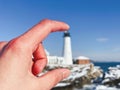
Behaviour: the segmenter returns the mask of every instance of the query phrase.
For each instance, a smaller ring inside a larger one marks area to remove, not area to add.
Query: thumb
[[[51,90],[51,88],[53,88],[56,84],[70,75],[70,70],[66,69],[57,69],[50,71],[45,74],[44,75],[40,77],[40,85],[42,82],[43,90]]]

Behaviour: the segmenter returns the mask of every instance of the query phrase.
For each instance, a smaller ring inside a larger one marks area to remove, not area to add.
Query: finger
[[[37,45],[45,39],[50,32],[63,31],[69,29],[69,26],[66,24],[62,22],[49,20],[45,19],[46,20],[43,20],[39,23],[33,27],[28,31],[19,37],[18,36],[18,40],[21,42],[22,41],[24,47],[25,45],[28,49],[28,47],[34,50],[36,46]]]
[[[7,43],[8,42],[2,41],[4,42],[0,42],[0,52],[2,50]]]
[[[70,71],[68,69],[56,69],[56,70],[50,71],[41,77],[40,77],[40,85],[42,81],[42,85],[43,85],[43,87],[46,87],[47,89],[46,90],[51,90],[51,88],[53,88],[56,84],[70,75]],[[44,86],[45,85],[45,86]],[[47,85],[47,86],[46,86]]]
[[[43,45],[40,43],[38,47],[34,53],[33,52],[34,62],[32,70],[34,75],[36,75],[40,73],[43,69],[47,63],[47,60],[46,53],[45,53]]]

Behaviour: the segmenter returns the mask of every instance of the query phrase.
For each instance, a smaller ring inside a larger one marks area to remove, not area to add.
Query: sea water
[[[95,67],[96,66],[100,66],[104,71],[105,72],[107,72],[109,67],[115,67],[116,65],[120,65],[120,62],[94,62]]]
[[[120,89],[118,89],[114,87],[107,87],[103,85],[101,85],[97,83],[98,84],[84,85],[83,88],[79,87],[81,88],[72,86],[69,87],[59,88],[53,90],[120,90]],[[120,65],[120,62],[93,62],[95,66],[100,66],[101,68],[101,70],[102,68],[104,72],[107,72],[109,67],[115,67],[116,65]]]

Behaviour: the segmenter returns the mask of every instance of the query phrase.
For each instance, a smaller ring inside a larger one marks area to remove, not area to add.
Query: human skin
[[[46,55],[44,51],[44,46],[43,48],[42,42],[48,35],[48,34],[52,32],[68,30],[69,28],[69,27],[66,23],[62,22],[45,19],[46,20],[43,20],[34,26],[25,33],[13,39],[8,42],[0,42],[0,90],[49,90],[55,86],[58,82],[69,76],[70,72],[68,69],[56,69],[45,74],[39,77],[36,77],[37,74],[42,72],[43,68],[45,67],[47,63],[47,59]]]

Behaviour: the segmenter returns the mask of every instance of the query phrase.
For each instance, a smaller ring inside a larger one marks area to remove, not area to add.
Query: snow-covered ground
[[[120,65],[115,66],[117,67],[110,67],[108,68],[108,72],[105,72],[105,76],[103,82],[103,83],[108,82],[112,80],[120,79]]]
[[[95,72],[97,72],[101,70],[99,66],[95,66],[91,64],[86,64],[88,65],[74,65],[70,66],[62,65],[60,66],[59,64],[59,67],[66,68],[70,69],[71,71],[71,75],[67,78],[62,81],[55,86],[58,87],[63,87],[71,85],[71,81],[72,82],[81,77],[88,76],[88,73],[92,74],[93,76]],[[90,85],[84,85],[82,89],[78,89],[74,88],[73,90],[120,90],[120,88],[119,88],[115,86],[110,87],[110,85],[104,85],[104,83],[108,82],[113,80],[120,79],[120,65],[115,66],[117,67],[110,67],[108,68],[108,72],[105,72],[103,75],[101,72],[100,78],[102,78],[101,81],[101,83],[94,83]],[[51,70],[52,69],[58,68],[58,65],[49,65],[49,69]],[[120,83],[117,84],[120,86]],[[78,83],[80,83],[79,81]]]
[[[79,84],[80,82],[76,79],[78,79],[82,77],[89,77],[88,74],[91,75],[91,78],[93,74],[97,72],[99,76],[100,73],[101,75],[100,68],[101,67],[93,67],[95,66],[91,63],[92,64],[80,65],[55,65],[53,64],[48,66],[49,70],[51,70],[59,67],[66,68],[70,69],[71,71],[71,75],[67,78],[62,81],[55,86],[57,87],[61,87],[68,86],[75,82],[76,84],[77,82],[78,81]],[[95,74],[93,78],[96,77],[97,77]]]
[[[72,84],[70,83],[74,81],[74,80],[83,76],[86,76],[88,71],[89,69],[90,71],[90,64],[86,64],[88,65],[76,65],[68,66],[64,65],[66,66],[62,66],[60,67],[69,68],[71,71],[71,75],[67,78],[65,79],[61,82],[56,85],[56,87],[62,87],[67,86]],[[53,68],[57,65],[54,65],[50,68]]]
[[[85,86],[81,89],[73,89],[76,90],[120,90],[120,89],[119,89],[115,87],[110,87],[103,85],[97,85],[97,86],[94,84],[90,85],[83,85]]]

